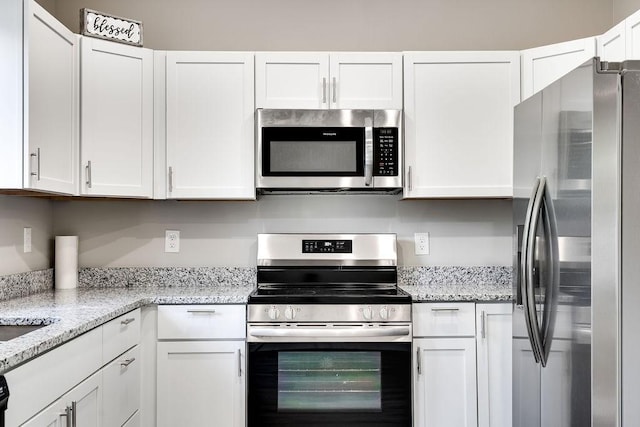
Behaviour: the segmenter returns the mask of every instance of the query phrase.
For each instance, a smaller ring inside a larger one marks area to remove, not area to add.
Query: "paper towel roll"
[[[78,277],[78,236],[55,236],[55,266],[54,273],[55,279],[54,281],[56,289],[71,289],[77,287]]]

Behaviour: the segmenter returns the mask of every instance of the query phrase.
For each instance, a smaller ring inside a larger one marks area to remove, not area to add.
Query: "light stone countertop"
[[[0,342],[0,373],[3,373],[76,337],[112,319],[139,307],[151,304],[245,304],[253,286],[233,286],[130,287],[122,288],[83,288],[42,292],[30,296],[12,299],[0,302],[0,324],[14,324],[23,325],[52,323],[44,327],[8,341]]]

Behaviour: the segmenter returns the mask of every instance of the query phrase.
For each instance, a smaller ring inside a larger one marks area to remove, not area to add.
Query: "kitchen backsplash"
[[[5,300],[17,297],[21,297],[53,289],[54,270],[50,267],[49,269],[39,270],[2,276],[0,276],[0,300]]]
[[[165,286],[169,287],[190,286],[256,286],[256,267],[107,267],[105,268],[80,268],[79,273],[78,286],[86,288],[95,287]],[[488,286],[506,288],[511,287],[511,266],[472,267],[460,266],[438,266],[434,267],[412,266],[398,267],[398,284],[402,286],[446,287],[457,286]],[[24,296],[54,289],[54,269],[46,269],[30,272],[0,276],[0,300]]]

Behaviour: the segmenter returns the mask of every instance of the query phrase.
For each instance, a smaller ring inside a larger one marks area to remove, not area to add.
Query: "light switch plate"
[[[165,252],[179,253],[180,249],[180,231],[176,230],[165,230]]]

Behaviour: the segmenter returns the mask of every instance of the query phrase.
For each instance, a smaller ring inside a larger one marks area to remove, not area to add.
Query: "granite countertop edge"
[[[4,373],[121,315],[140,307],[156,304],[176,305],[181,304],[246,304],[250,293],[255,286],[221,285],[209,285],[196,286],[144,286],[109,288],[81,288],[65,290],[51,290],[24,297],[0,301],[0,324],[30,324],[51,323],[44,327],[14,339],[0,343],[0,373]],[[509,301],[511,299],[510,288],[498,287],[483,289],[473,286],[434,287],[415,285],[404,285],[400,287],[412,296],[413,302],[439,302],[448,301],[493,302]]]

